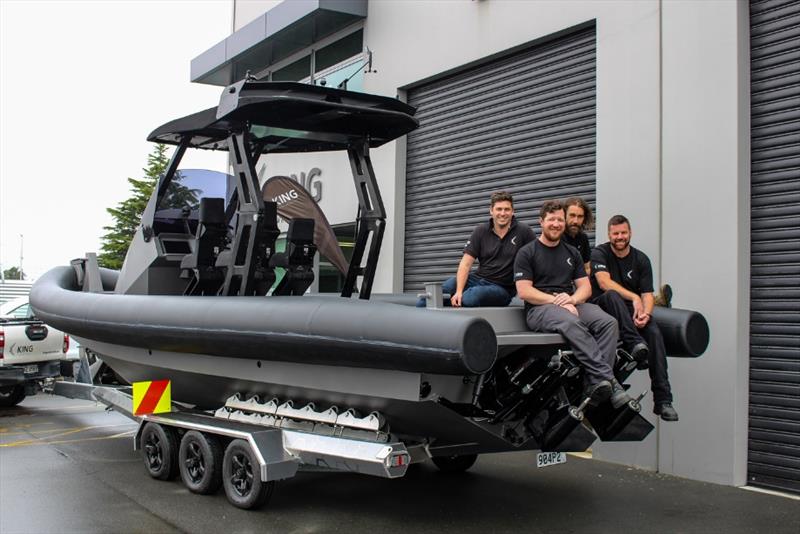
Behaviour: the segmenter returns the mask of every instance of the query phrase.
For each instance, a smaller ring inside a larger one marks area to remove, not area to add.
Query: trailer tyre
[[[179,467],[181,478],[186,486],[191,492],[199,494],[211,494],[216,492],[222,484],[222,469],[223,451],[218,439],[214,436],[195,431],[187,431],[181,440],[179,451]]]
[[[20,384],[18,385],[8,386],[0,388],[0,407],[12,407],[20,403],[26,396],[24,385]]]
[[[141,435],[141,448],[145,466],[151,477],[161,480],[172,480],[178,475],[178,438],[174,429],[154,423],[146,423]]]
[[[474,465],[477,459],[477,454],[470,454],[468,455],[463,455],[441,456],[432,458],[434,464],[444,473],[458,473],[466,471]]]
[[[236,439],[229,444],[225,452],[223,462],[223,483],[226,495],[230,503],[239,508],[250,509],[261,507],[268,501],[274,490],[274,481],[266,482],[262,481],[258,462],[249,444],[244,440]]]

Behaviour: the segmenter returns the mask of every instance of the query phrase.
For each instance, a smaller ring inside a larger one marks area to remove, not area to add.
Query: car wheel
[[[477,454],[470,454],[468,455],[463,455],[441,456],[432,458],[434,464],[444,473],[457,473],[466,471],[474,465],[477,459]]]
[[[18,385],[8,386],[0,388],[0,407],[12,407],[20,403],[26,396],[24,385],[20,384]]]

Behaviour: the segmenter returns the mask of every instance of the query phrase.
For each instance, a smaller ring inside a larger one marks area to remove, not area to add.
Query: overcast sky
[[[144,140],[153,129],[167,121],[216,105],[222,88],[189,83],[190,60],[231,34],[232,1],[228,0],[125,0],[70,1],[0,0],[0,265],[5,269],[19,264],[21,239],[24,235],[23,267],[30,279],[92,251],[99,251],[100,239],[111,220],[105,211],[129,196],[128,177],[140,178],[152,145]],[[215,153],[204,153],[185,166],[225,170],[225,157]]]

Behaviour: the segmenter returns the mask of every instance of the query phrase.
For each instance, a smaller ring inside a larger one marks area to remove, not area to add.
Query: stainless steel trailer
[[[222,486],[230,503],[245,510],[265,505],[273,492],[276,481],[291,478],[300,470],[326,470],[352,472],[387,478],[403,477],[410,463],[425,461],[431,457],[424,444],[405,445],[381,430],[385,423],[380,414],[372,413],[360,418],[353,410],[338,411],[335,407],[319,413],[312,404],[296,409],[290,400],[282,403],[274,399],[264,402],[257,398],[244,399],[236,395],[214,412],[197,411],[173,402],[171,413],[134,415],[132,388],[61,382],[54,386],[54,394],[66,397],[97,401],[139,423],[134,439],[134,450],[141,451],[146,470],[154,478],[167,481],[179,476],[190,491],[202,494],[214,493]]]

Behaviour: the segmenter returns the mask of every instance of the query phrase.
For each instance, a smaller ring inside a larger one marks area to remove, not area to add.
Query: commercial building
[[[293,0],[283,1],[233,1],[234,32],[191,61],[191,81],[225,86],[249,74],[261,79],[305,81],[400,98],[417,107],[421,127],[405,139],[373,151],[372,157],[389,217],[374,291],[418,291],[423,282],[453,274],[470,228],[487,217],[489,192],[504,189],[514,192],[518,217],[533,225],[543,199],[581,195],[597,208],[598,241],[604,241],[604,220],[622,212],[632,220],[635,245],[650,254],[657,281],[670,283],[675,291],[674,306],[702,311],[709,321],[712,339],[707,353],[697,360],[670,360],[670,373],[681,422],[660,424],[643,444],[598,444],[594,456],[686,477],[732,485],[750,484],[800,492],[800,1],[567,1],[461,0],[439,1]],[[337,153],[271,159],[261,175],[293,175],[320,198],[320,204],[343,237],[351,232],[357,209],[347,159]],[[650,388],[645,375],[633,381],[636,393]]]

